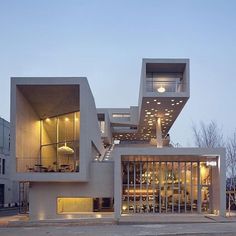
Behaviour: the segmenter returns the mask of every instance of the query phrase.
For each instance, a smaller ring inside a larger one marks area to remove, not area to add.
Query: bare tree
[[[227,155],[226,162],[227,167],[228,171],[228,175],[231,177],[235,177],[236,171],[236,129],[232,137],[228,138],[226,146]]]
[[[230,215],[230,210],[233,205],[236,206],[236,163],[236,130],[235,130],[232,137],[228,138],[226,146],[226,161],[227,171],[228,181],[227,185],[228,201],[228,210]]]
[[[198,127],[195,123],[192,127],[194,136],[195,145],[199,147],[207,147],[212,148],[219,147],[223,147],[224,145],[223,135],[221,129],[220,129],[215,121],[212,121],[208,124],[206,124],[202,122],[200,122],[200,126],[198,129]]]

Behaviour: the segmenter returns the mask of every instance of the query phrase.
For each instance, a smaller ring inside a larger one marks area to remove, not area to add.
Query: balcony
[[[25,157],[23,158],[16,158],[17,171],[22,173],[33,172],[45,172],[49,173],[68,172],[79,172],[79,163],[77,160],[75,161],[67,159],[65,160],[60,160],[57,162],[53,162],[49,163],[47,160],[43,160],[37,157],[34,158],[30,157]]]
[[[146,91],[148,92],[152,92],[159,93],[159,94],[168,92],[173,93],[178,93],[185,92],[185,87],[183,82],[175,81],[163,81],[147,80],[146,83]]]
[[[167,92],[168,93],[176,93],[185,92],[186,88],[185,83],[186,83],[184,74],[182,73],[150,73],[150,72],[146,74],[146,92],[150,92],[163,93]]]

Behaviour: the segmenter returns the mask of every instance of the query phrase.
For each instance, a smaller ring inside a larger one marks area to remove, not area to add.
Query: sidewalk
[[[167,224],[198,223],[219,223],[236,222],[236,216],[229,217],[225,217],[219,216],[212,214],[203,215],[199,214],[163,214],[159,215],[153,214],[154,215],[147,214],[149,215],[142,214],[144,215],[122,215],[119,221],[118,220],[118,224],[148,224]]]
[[[13,216],[0,217],[0,227],[30,227],[53,226],[84,226],[107,225],[137,225],[142,224],[146,225],[151,224],[182,224],[189,223],[187,224],[198,223],[229,223],[236,222],[236,217],[224,217],[218,216],[211,214],[206,215],[194,214],[183,214],[179,215],[177,214],[145,215],[122,215],[118,222],[115,220],[113,214],[106,214],[104,215],[100,214],[86,215],[82,215],[78,218],[68,219],[48,219],[37,221],[30,221],[28,215],[22,215],[18,214]]]

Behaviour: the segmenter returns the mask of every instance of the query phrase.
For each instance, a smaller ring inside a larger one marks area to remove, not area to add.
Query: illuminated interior
[[[88,212],[92,212],[93,210],[93,198],[57,198],[57,213],[60,214],[66,214]]]
[[[80,128],[80,112],[74,112],[67,114],[58,116],[45,119],[41,121],[41,152],[40,154],[41,160],[39,168],[43,171],[52,172],[79,172],[79,150]]]
[[[114,198],[98,198],[78,197],[59,197],[61,198],[57,198],[57,213],[60,214],[75,214],[87,212],[110,212],[114,211],[113,206],[114,202]]]
[[[147,159],[143,161],[139,159],[134,159],[131,161],[122,161],[122,177],[123,181],[122,192],[122,213],[183,213],[200,212],[210,212],[211,172],[212,166],[207,164],[206,162],[194,161],[160,161],[162,160],[155,161]]]

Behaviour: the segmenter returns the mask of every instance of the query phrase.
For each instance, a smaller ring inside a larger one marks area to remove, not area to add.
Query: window
[[[103,113],[99,113],[98,115],[97,113],[98,121],[101,133],[104,134],[105,132],[105,114]]]
[[[79,150],[80,128],[80,112],[75,112],[71,113],[54,117],[47,118],[41,121],[41,164],[43,168],[46,172],[79,172]]]
[[[114,118],[130,118],[130,114],[128,113],[113,113],[112,116]]]
[[[60,214],[74,214],[84,212],[93,212],[93,198],[75,198],[63,197],[61,198],[57,198],[57,213]]]
[[[5,159],[2,159],[2,173],[4,176],[5,172]]]

